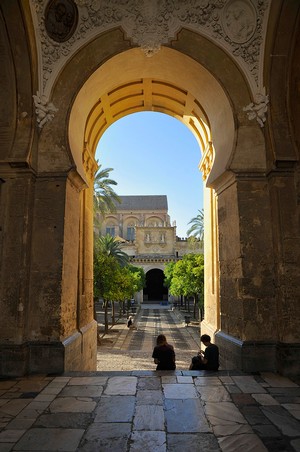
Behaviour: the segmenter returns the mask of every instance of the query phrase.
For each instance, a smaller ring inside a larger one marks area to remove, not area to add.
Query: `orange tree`
[[[204,296],[204,258],[202,254],[193,254],[191,253],[186,255],[180,260],[175,263],[168,264],[165,269],[165,275],[166,277],[165,282],[168,286],[171,294],[176,296],[193,297],[194,303],[194,317],[196,317],[196,306],[198,305],[199,309],[203,312]]]

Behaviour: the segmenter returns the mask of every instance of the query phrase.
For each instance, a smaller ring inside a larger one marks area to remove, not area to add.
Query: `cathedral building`
[[[166,195],[138,195],[136,196],[120,196],[121,202],[116,204],[116,211],[100,218],[101,228],[99,232],[102,235],[109,234],[117,239],[122,243],[121,247],[130,257],[132,265],[143,268],[145,272],[147,284],[143,291],[137,294],[136,298],[138,302],[157,302],[169,299],[167,288],[163,286],[163,282],[164,278],[163,271],[167,263],[176,261],[181,258],[184,254],[191,253],[203,253],[203,244],[199,241],[194,241],[190,242],[187,238],[179,238],[176,234],[176,221],[171,222],[168,212],[168,203]]]

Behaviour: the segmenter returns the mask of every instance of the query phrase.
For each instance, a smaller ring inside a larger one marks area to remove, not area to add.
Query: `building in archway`
[[[0,298],[0,374],[5,375],[21,375],[28,372],[51,373],[96,368],[96,324],[93,318],[93,184],[96,169],[95,150],[105,130],[113,123],[127,114],[142,111],[156,111],[171,115],[184,123],[199,142],[199,169],[203,172],[205,224],[205,318],[201,325],[202,331],[211,335],[220,346],[223,367],[250,371],[274,370],[287,375],[300,374],[300,202],[300,127],[299,63],[300,59],[300,2],[296,0],[196,0],[155,2],[95,0],[0,0],[1,63],[0,68]]]
[[[168,211],[167,195],[132,195],[130,196],[120,196],[120,203],[116,203],[116,211],[105,216],[103,219],[100,214],[101,231],[96,231],[102,235],[109,234],[121,240],[121,248],[130,256],[132,265],[143,268],[145,272],[146,276],[147,285],[143,292],[136,295],[137,301],[142,302],[152,301],[159,302],[164,300],[168,300],[168,291],[163,284],[164,277],[163,272],[166,264],[180,259],[184,254],[191,253],[203,253],[203,246],[201,242],[190,242],[185,238],[181,238],[176,235],[176,221],[171,223]]]

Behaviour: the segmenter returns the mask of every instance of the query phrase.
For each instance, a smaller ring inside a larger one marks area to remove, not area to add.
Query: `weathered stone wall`
[[[92,296],[92,224],[91,189],[83,212],[85,241],[85,292],[80,298],[78,289],[79,267],[84,262],[79,252],[80,206],[80,192],[86,185],[73,166],[66,139],[66,112],[57,127],[39,130],[34,112],[33,96],[36,92],[36,59],[29,7],[27,2],[9,1],[4,0],[0,6],[0,41],[6,44],[0,50],[3,63],[0,68],[1,86],[0,129],[0,259],[0,308],[1,312],[0,345],[0,375],[20,375],[32,372],[62,372],[66,370],[93,370],[96,366],[96,323],[93,319]]]
[[[240,236],[237,187],[236,183],[232,183],[229,187],[218,196],[218,222],[219,244],[220,280],[221,285],[220,290],[220,329],[237,337],[241,338],[242,334],[242,301],[238,295],[238,289],[237,285],[243,274],[242,269],[240,242]]]
[[[2,175],[4,182],[1,186],[0,198],[1,250],[0,295],[1,326],[0,331],[0,341],[6,343],[20,343],[23,339],[26,317],[25,318],[30,283],[29,282],[31,251],[32,205],[35,176],[28,171],[26,171],[18,176],[15,171],[6,172],[2,171]]]
[[[67,179],[61,176],[53,174],[52,176],[38,178],[35,185],[35,196],[33,208],[32,247],[30,280],[29,305],[29,309],[27,323],[27,335],[30,340],[59,340],[64,334],[61,318],[61,309],[60,302],[62,294],[62,275],[64,236],[64,222],[66,187]]]
[[[238,299],[242,300],[243,318],[241,335],[242,340],[271,340],[277,337],[277,327],[275,301],[274,270],[274,258],[272,250],[272,225],[268,184],[264,177],[258,177],[257,180],[241,180],[237,181],[238,198],[237,202],[239,213],[240,239],[242,272],[237,282]]]
[[[300,307],[300,277],[299,273],[300,251],[299,195],[297,192],[297,172],[283,171],[283,172],[272,175],[270,181],[270,185],[272,204],[272,219],[274,259],[276,282],[276,303],[278,318],[278,332],[280,341],[289,343],[300,342],[300,317],[299,313]]]

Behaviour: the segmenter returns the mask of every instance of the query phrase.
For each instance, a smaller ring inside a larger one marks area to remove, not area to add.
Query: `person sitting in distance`
[[[205,351],[200,351],[197,356],[193,356],[189,370],[204,370],[217,371],[219,367],[219,349],[215,344],[211,343],[211,339],[209,335],[205,334],[201,336],[201,341],[206,347]]]
[[[133,323],[132,317],[130,315],[127,322],[127,327],[130,329],[137,329],[137,328]]]
[[[152,356],[154,359],[154,363],[157,364],[156,370],[176,370],[175,358],[175,354],[173,346],[167,343],[166,335],[161,334],[157,337],[156,344],[157,344],[154,348]]]

